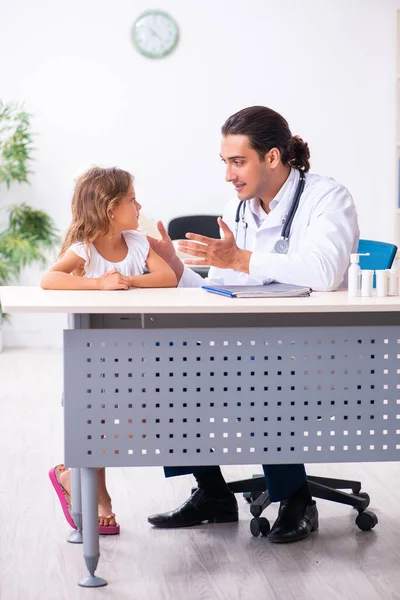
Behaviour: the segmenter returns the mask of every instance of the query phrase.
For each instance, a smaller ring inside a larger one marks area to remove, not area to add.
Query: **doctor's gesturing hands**
[[[218,217],[218,223],[224,235],[223,239],[216,239],[201,235],[192,233],[186,233],[187,240],[180,240],[178,246],[179,251],[197,258],[195,259],[185,259],[185,264],[192,265],[203,265],[212,266],[225,269],[231,269],[247,273],[249,273],[249,263],[252,252],[238,248],[233,233],[222,219]],[[182,264],[176,255],[173,243],[161,221],[156,224],[162,238],[158,240],[149,236],[148,237],[149,242],[153,250],[171,266],[176,271],[178,270],[182,271]],[[178,276],[180,279],[180,272]]]
[[[179,251],[200,259],[198,260],[185,259],[185,264],[192,265],[208,265],[220,268],[237,270],[245,273],[249,273],[249,264],[251,253],[252,252],[238,248],[233,233],[222,219],[219,216],[218,223],[224,235],[223,239],[215,239],[192,233],[187,233],[186,238],[193,241],[180,240],[178,246]]]

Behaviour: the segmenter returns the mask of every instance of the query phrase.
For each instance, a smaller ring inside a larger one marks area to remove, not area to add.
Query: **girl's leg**
[[[116,526],[116,521],[112,511],[112,505],[111,498],[108,492],[106,485],[106,472],[105,468],[100,468],[97,473],[98,475],[98,503],[99,525],[110,526]]]
[[[105,467],[98,469],[98,514],[102,516],[99,519],[99,525],[108,526],[115,526],[116,522],[115,518],[112,514],[112,505],[111,498],[106,487]],[[61,472],[59,479],[61,484],[70,496],[71,494],[71,474],[69,469],[66,469],[62,474]]]

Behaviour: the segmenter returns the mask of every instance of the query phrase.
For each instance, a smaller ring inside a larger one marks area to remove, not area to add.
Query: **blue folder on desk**
[[[272,283],[270,284],[249,286],[231,285],[210,286],[209,284],[201,287],[208,292],[222,295],[233,298],[278,298],[301,297],[309,296],[312,290],[308,287],[300,286],[290,284]]]

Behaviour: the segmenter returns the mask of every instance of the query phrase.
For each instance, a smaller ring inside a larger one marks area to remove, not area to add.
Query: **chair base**
[[[372,529],[377,524],[378,520],[375,514],[366,510],[370,502],[369,494],[361,492],[361,483],[356,481],[338,479],[314,476],[307,476],[307,480],[310,492],[313,497],[348,505],[353,507],[358,511],[358,515],[356,519],[356,525],[362,530],[366,531]],[[271,502],[268,492],[264,475],[255,475],[249,479],[231,482],[228,486],[232,492],[237,493],[242,492],[247,501],[250,502],[250,511],[253,516],[250,526],[251,532],[253,536],[258,536],[260,533],[266,535],[269,529],[269,522],[260,514],[268,507]],[[351,490],[350,494],[341,490]]]

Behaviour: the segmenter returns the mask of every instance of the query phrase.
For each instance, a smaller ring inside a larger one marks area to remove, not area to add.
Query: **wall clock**
[[[177,24],[173,18],[166,12],[158,10],[147,10],[139,16],[133,25],[132,30],[132,38],[134,45],[139,52],[146,57],[155,59],[163,57],[169,54],[176,47],[179,37],[179,29]]]

